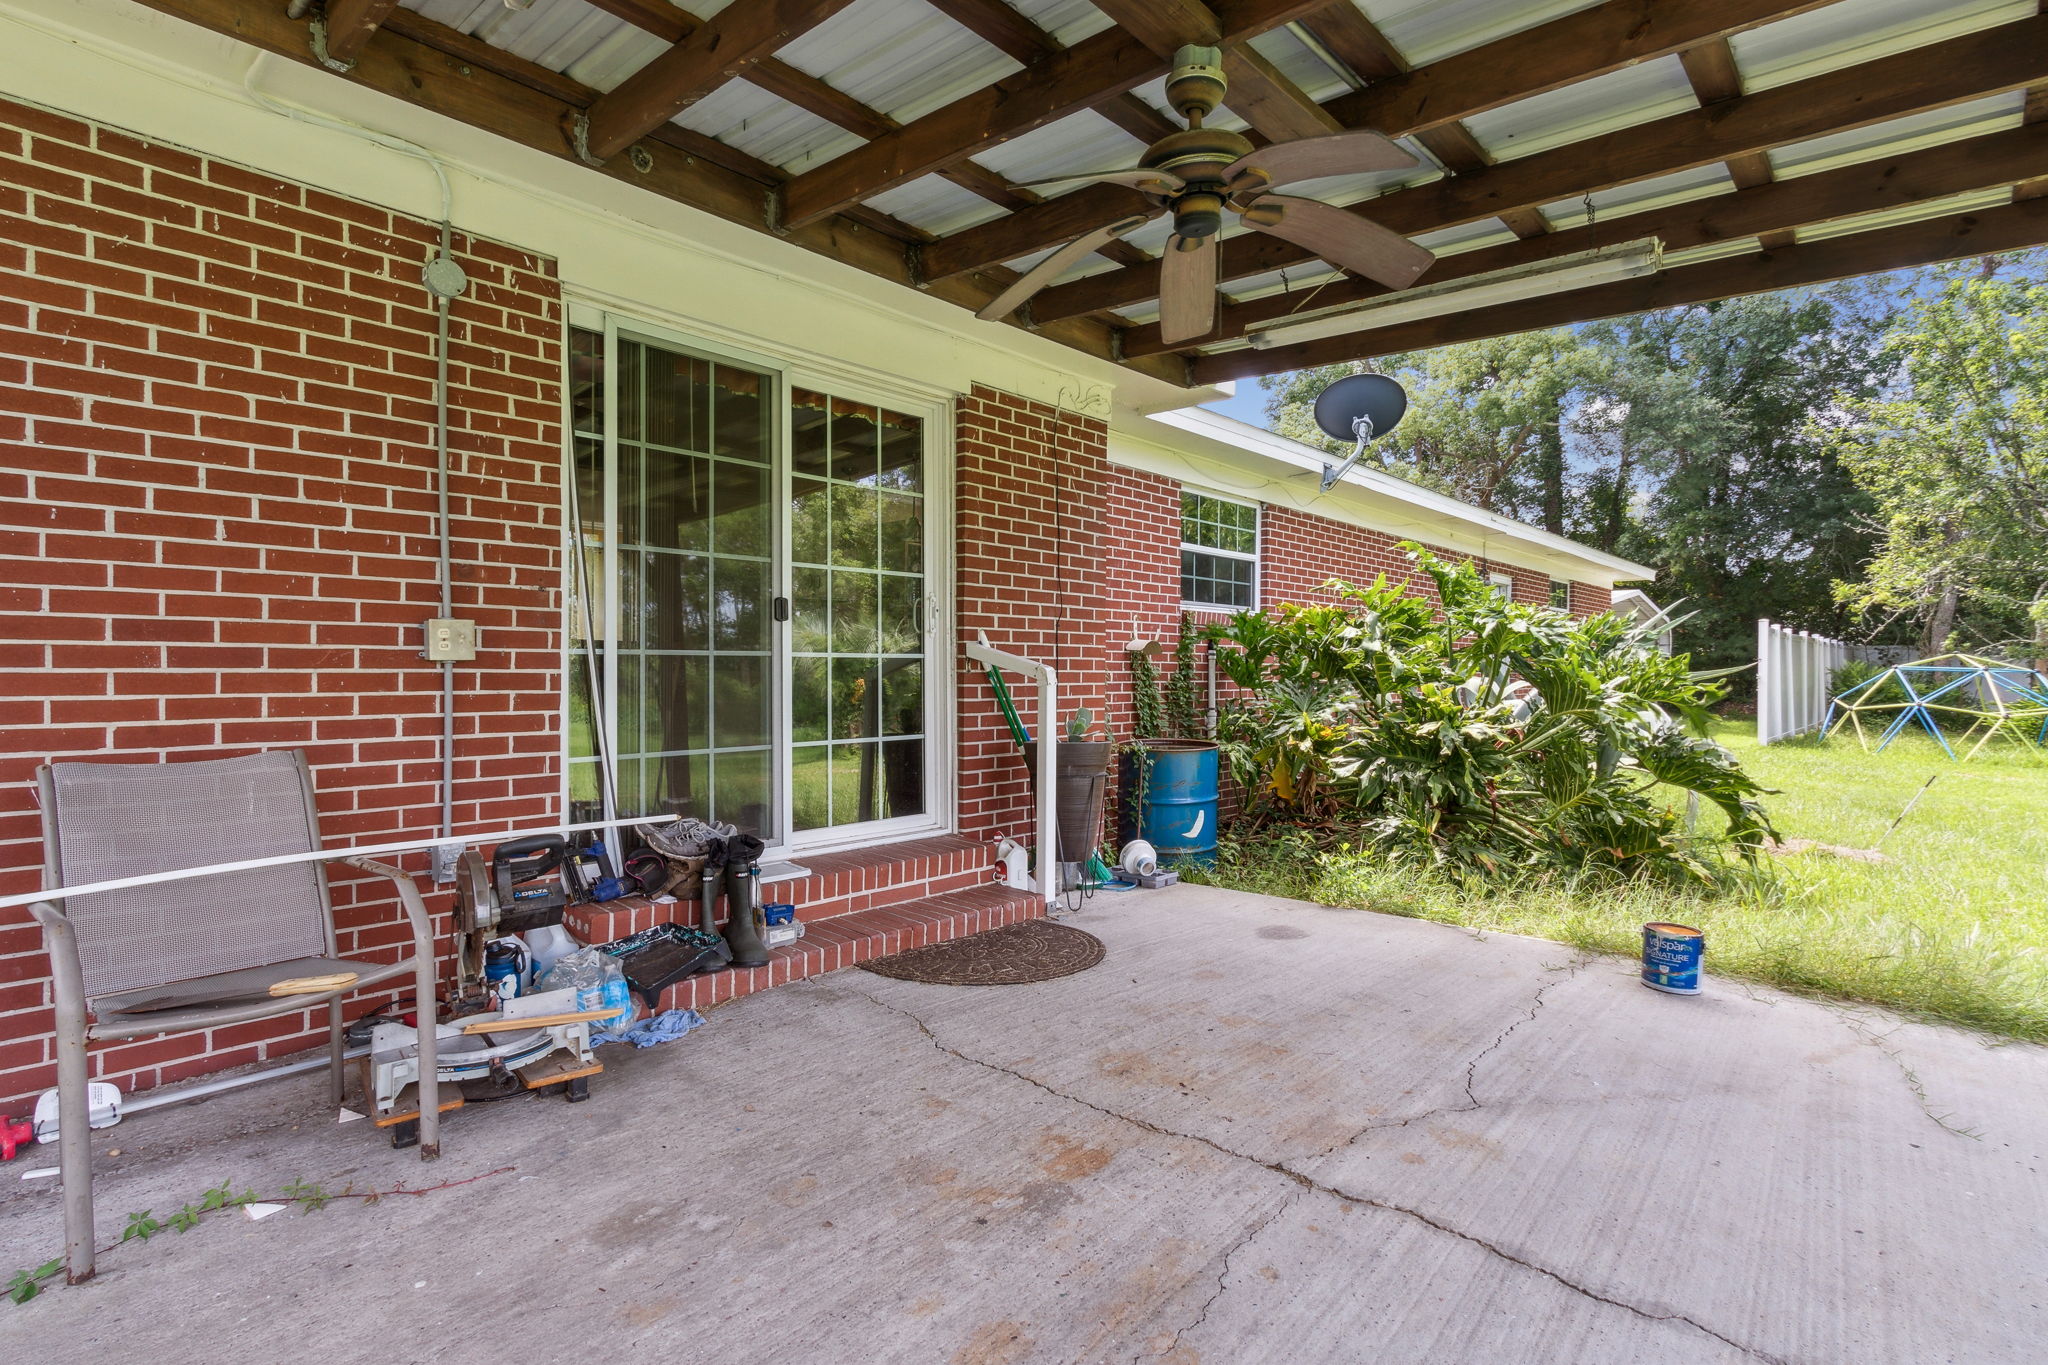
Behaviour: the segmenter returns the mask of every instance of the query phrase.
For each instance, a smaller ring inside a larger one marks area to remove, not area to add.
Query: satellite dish
[[[1317,426],[1334,440],[1354,440],[1357,446],[1341,465],[1325,466],[1320,490],[1326,493],[1356,464],[1368,442],[1390,432],[1404,416],[1409,401],[1403,387],[1393,379],[1383,374],[1357,374],[1338,379],[1323,390],[1314,400],[1313,413]]]

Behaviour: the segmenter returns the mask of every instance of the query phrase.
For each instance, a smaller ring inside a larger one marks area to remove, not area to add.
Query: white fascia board
[[[1492,562],[1506,562],[1557,577],[1612,588],[1617,582],[1655,579],[1655,570],[1425,489],[1378,470],[1355,467],[1329,495],[1316,495],[1326,456],[1311,447],[1217,413],[1193,408],[1150,414],[1142,424],[1121,422],[1111,428],[1111,462],[1259,501],[1294,508],[1403,539],[1423,541]]]
[[[265,57],[254,82],[270,98],[422,145],[450,168],[456,227],[557,261],[567,300],[607,307],[741,350],[900,378],[924,388],[962,394],[976,382],[1106,420],[1115,407],[1210,401],[1211,390],[1171,385],[1006,324],[981,322],[956,305],[499,136],[283,58]],[[11,96],[300,183],[430,220],[439,212],[433,178],[424,165],[341,132],[300,123],[258,106],[242,88],[257,49],[128,0],[0,0],[0,88]]]

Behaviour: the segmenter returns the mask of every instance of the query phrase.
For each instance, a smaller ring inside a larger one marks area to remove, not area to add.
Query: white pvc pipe
[[[1056,813],[1057,673],[1050,665],[990,647],[985,632],[979,632],[976,641],[965,646],[969,659],[1020,674],[1038,683],[1039,738],[1036,818],[1040,894],[1048,906],[1054,904],[1060,892],[1060,853]]]
[[[225,873],[281,867],[305,863],[347,860],[451,846],[502,842],[541,834],[568,834],[607,829],[615,825],[650,826],[674,822],[681,817],[670,815],[569,825],[556,825],[494,833],[471,833],[442,838],[418,839],[373,845],[281,855],[160,872],[0,897],[0,909],[61,900],[69,896],[96,894]]]
[[[324,1052],[320,1056],[259,1071],[218,1078],[175,1089],[160,1089],[121,1102],[121,1113],[124,1120],[133,1114],[189,1100],[194,1100],[240,1088],[259,1082],[326,1068],[331,1064]],[[344,1051],[343,1061],[358,1059],[372,1050],[366,1046]]]

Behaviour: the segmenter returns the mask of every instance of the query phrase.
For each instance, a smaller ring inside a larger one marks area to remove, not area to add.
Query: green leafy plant
[[[1180,619],[1174,666],[1165,685],[1165,718],[1173,737],[1191,739],[1207,738],[1207,728],[1201,716],[1195,678],[1196,658],[1204,635],[1194,627],[1192,614],[1184,611]]]
[[[1416,545],[1403,547],[1434,586],[1439,607],[1383,577],[1364,589],[1333,583],[1338,602],[1239,614],[1213,630],[1220,667],[1243,692],[1226,705],[1220,736],[1234,775],[1252,796],[1252,819],[1319,831],[1328,839],[1360,843],[1382,860],[1489,880],[1552,868],[1619,877],[1714,881],[1727,867],[1720,850],[1688,835],[1661,786],[1696,793],[1726,815],[1727,845],[1748,860],[1773,832],[1757,798],[1764,792],[1722,747],[1701,737],[1720,687],[1662,651],[1644,629],[1610,615],[1584,620],[1553,608],[1506,602],[1468,565],[1450,565]]]
[[[1145,649],[1128,651],[1133,688],[1134,738],[1139,740],[1162,737],[1164,733],[1164,716],[1156,668]]]
[[[115,1244],[97,1249],[103,1253],[130,1242],[144,1243],[168,1226],[182,1234],[198,1226],[206,1215],[260,1202],[254,1188],[234,1195],[230,1181],[202,1191],[197,1203],[187,1202],[160,1224],[149,1210],[129,1213],[121,1236]],[[336,1200],[353,1199],[368,1205],[398,1195],[418,1197],[462,1186],[515,1170],[508,1165],[476,1175],[411,1189],[401,1183],[387,1190],[356,1191],[352,1184],[338,1192],[329,1191],[319,1184],[295,1178],[268,1202],[298,1205],[303,1212],[316,1212]],[[59,1256],[36,1268],[18,1270],[5,1285],[4,1294],[14,1304],[24,1304],[41,1293],[40,1286],[63,1270],[64,1260]]]
[[[40,1282],[59,1274],[64,1264],[60,1256],[36,1268],[17,1271],[7,1284],[5,1290],[7,1297],[15,1304],[26,1303],[40,1292]]]

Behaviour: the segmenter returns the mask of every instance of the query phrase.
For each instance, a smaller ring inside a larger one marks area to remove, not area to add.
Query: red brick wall
[[[1105,580],[1122,577],[1122,556],[1105,537],[1100,519],[1108,468],[1105,423],[978,385],[958,404],[956,497],[957,623],[963,645],[985,630],[992,646],[1051,663],[1058,671],[1061,717],[1084,705],[1103,714],[1107,659],[1103,649]],[[1029,776],[978,665],[959,674],[959,825],[962,833],[977,838],[1029,834],[1032,819]],[[1007,678],[1019,714],[1037,738],[1036,689],[1012,675]],[[1120,562],[1105,566],[1105,553]]]
[[[432,478],[432,311],[419,274],[437,236],[433,225],[74,119],[0,100],[0,585],[0,891],[35,888],[41,849],[28,779],[43,760],[181,761],[288,746],[311,752],[325,835],[354,842],[431,833],[438,817],[438,668],[418,659],[420,621],[437,613]],[[453,482],[457,613],[480,621],[483,652],[458,673],[457,820],[473,829],[553,817],[560,785],[559,431],[561,306],[552,261],[457,234],[456,252],[473,285],[453,309]],[[0,911],[0,1111],[53,1082],[46,958],[25,910]],[[227,1029],[117,1044],[98,1052],[97,1073],[130,1090],[299,1049],[315,1041],[306,1014]],[[392,956],[405,934],[381,885],[336,874],[343,951]]]

